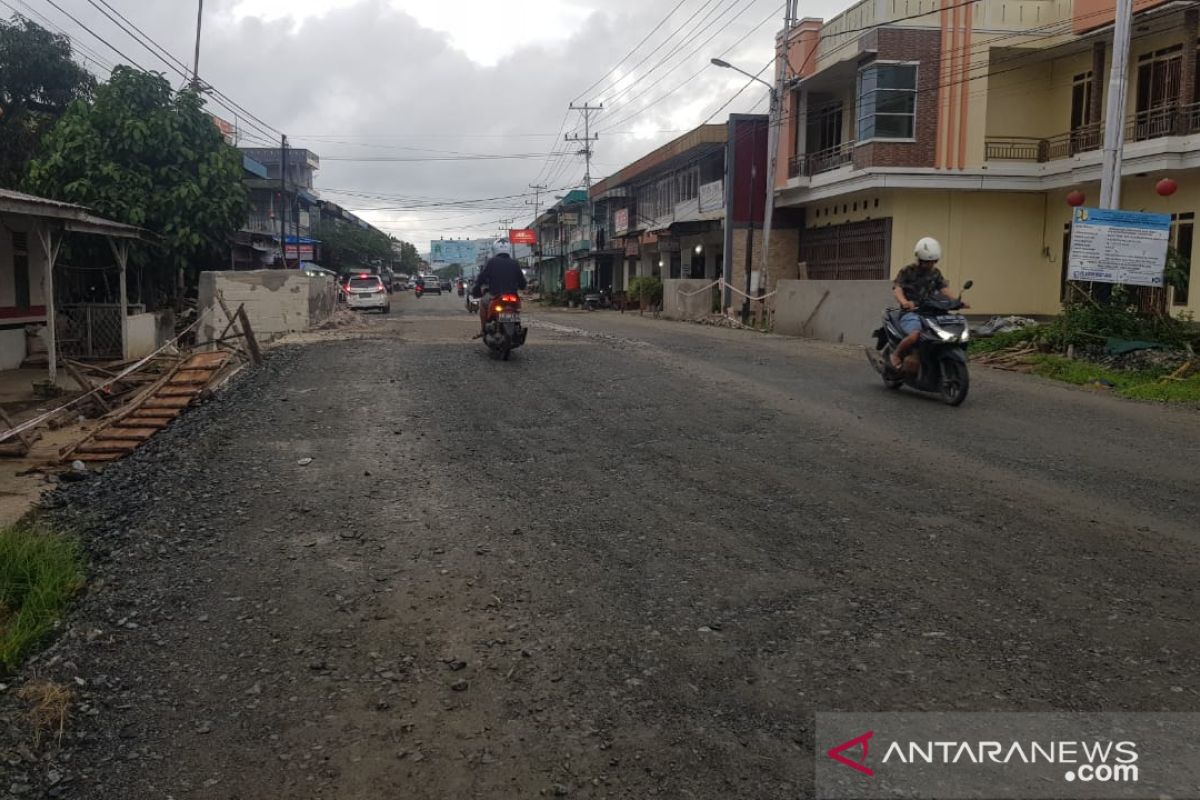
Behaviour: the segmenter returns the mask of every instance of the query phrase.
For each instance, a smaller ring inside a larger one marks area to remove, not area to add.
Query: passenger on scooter
[[[506,252],[502,251],[490,259],[478,275],[471,289],[471,297],[483,297],[480,306],[481,333],[485,330],[490,296],[509,293],[514,294],[526,288],[527,282],[518,262]]]
[[[896,370],[900,370],[907,352],[918,342],[921,331],[921,319],[917,311],[924,301],[940,296],[952,300],[956,299],[947,290],[949,285],[936,265],[941,260],[941,247],[938,241],[928,236],[918,241],[914,250],[916,261],[904,267],[898,274],[893,285],[893,293],[904,312],[899,321],[900,328],[906,334],[890,357],[890,366]],[[970,308],[964,303],[961,308]]]

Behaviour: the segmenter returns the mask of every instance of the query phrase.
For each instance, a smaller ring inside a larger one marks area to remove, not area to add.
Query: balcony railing
[[[851,162],[853,158],[854,141],[849,141],[815,152],[794,156],[789,159],[789,177],[810,176],[833,170]]]
[[[1082,153],[1099,150],[1103,143],[1103,129],[1100,123],[1080,127],[1073,131],[1046,138],[1032,137],[987,137],[985,141],[985,159],[1044,162],[1066,158]],[[1125,138],[1127,142],[1143,141],[1171,136],[1189,135],[1200,132],[1200,104],[1165,106],[1136,113],[1126,120]]]

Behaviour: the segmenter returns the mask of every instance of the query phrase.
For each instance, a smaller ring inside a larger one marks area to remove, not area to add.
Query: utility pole
[[[531,204],[534,210],[533,223],[536,224],[540,211],[540,195],[542,191],[546,191],[549,187],[544,185],[530,184],[529,188],[533,189],[535,193],[535,197]],[[536,253],[540,252],[540,235],[535,245],[531,249],[530,262],[528,266],[533,269],[535,265],[534,258]],[[530,204],[530,201],[526,200],[526,204]]]
[[[200,83],[198,76],[198,66],[199,62],[203,11],[203,0],[198,0],[198,9],[194,58],[191,83],[193,91],[199,91]]]
[[[797,0],[787,0],[785,7],[782,43],[784,58],[780,64],[778,41],[776,46],[775,71],[775,80],[770,92],[770,102],[768,118],[768,168],[766,178],[766,202],[764,210],[764,238],[761,256],[761,264],[759,284],[759,296],[765,295],[767,289],[769,266],[769,246],[772,229],[774,206],[774,185],[776,173],[779,144],[779,128],[782,123],[780,110],[788,63],[786,56],[790,41],[790,34],[795,22]]]
[[[569,110],[579,111],[583,114],[584,130],[583,137],[568,134],[564,136],[565,140],[575,142],[582,142],[584,146],[581,153],[585,158],[585,190],[587,197],[586,209],[587,219],[585,226],[589,240],[594,248],[594,208],[590,194],[591,182],[591,160],[593,153],[592,144],[599,139],[599,134],[592,135],[590,131],[590,116],[592,112],[602,111],[603,103],[593,106],[585,102],[582,106],[578,106],[573,103],[569,104]]]
[[[288,144],[286,135],[282,135],[281,139],[280,184],[280,228],[281,254],[283,267],[287,268],[286,237],[287,202],[286,197],[287,187],[286,178],[288,158]]]
[[[1106,106],[1100,201],[1100,208],[1118,209],[1121,201],[1122,162],[1124,139],[1124,112],[1127,94],[1127,68],[1130,46],[1133,0],[1116,0],[1113,52]]]

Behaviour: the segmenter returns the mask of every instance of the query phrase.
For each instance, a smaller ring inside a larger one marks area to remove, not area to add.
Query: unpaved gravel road
[[[133,458],[57,496],[55,514],[84,528],[96,575],[63,637],[25,672],[75,685],[77,705],[61,748],[19,749],[30,738],[11,688],[0,695],[0,794],[89,798],[338,798],[793,798],[811,795],[814,710],[1200,710],[1198,413],[1126,402],[1021,377],[976,370],[972,396],[960,410],[881,387],[858,352],[810,343],[606,313],[531,313],[539,327],[509,364],[488,359],[456,297],[402,298],[366,335],[275,351],[266,366],[179,422]]]

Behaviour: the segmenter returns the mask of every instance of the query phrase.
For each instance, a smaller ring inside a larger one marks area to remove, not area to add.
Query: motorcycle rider
[[[514,294],[526,288],[527,282],[518,262],[506,251],[501,251],[487,262],[476,278],[470,292],[472,297],[481,297],[480,310],[481,334],[485,332],[490,298],[494,295],[510,293]]]
[[[947,290],[949,285],[936,265],[941,259],[941,247],[938,241],[930,237],[924,237],[917,242],[914,250],[915,262],[906,266],[897,274],[893,286],[893,294],[905,313],[900,317],[899,326],[906,335],[890,356],[890,365],[893,370],[899,371],[908,352],[919,341],[921,329],[921,319],[917,311],[924,301],[940,296],[952,300],[956,299]],[[961,308],[970,308],[965,302]]]

